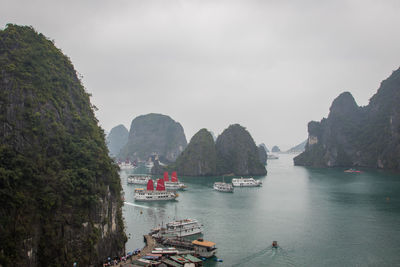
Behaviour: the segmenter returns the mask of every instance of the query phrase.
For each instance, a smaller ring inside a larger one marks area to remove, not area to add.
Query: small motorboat
[[[279,247],[278,246],[278,242],[277,241],[273,241],[272,243],[272,247],[275,248]]]

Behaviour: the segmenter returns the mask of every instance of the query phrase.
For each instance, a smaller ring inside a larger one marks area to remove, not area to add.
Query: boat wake
[[[125,200],[124,204],[131,206],[144,208],[148,209],[146,208],[151,208],[146,206],[135,204],[130,202],[126,202]]]
[[[280,247],[276,248],[271,247],[273,246],[269,246],[248,256],[244,258],[243,258],[238,262],[232,265],[233,266],[247,266],[252,262],[256,263],[259,259],[262,259],[262,263],[281,264],[285,266],[295,266],[293,259],[291,258],[287,252],[287,251]]]

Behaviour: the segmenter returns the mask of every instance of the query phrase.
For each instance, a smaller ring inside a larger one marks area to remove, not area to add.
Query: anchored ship
[[[148,181],[152,178],[148,175],[138,174],[134,175],[130,175],[127,179],[127,183],[130,184],[139,184],[143,185],[148,183]]]
[[[240,177],[242,178],[236,178],[232,179],[232,182],[233,186],[238,187],[257,187],[262,185],[262,182],[253,178],[246,178]]]
[[[135,201],[161,201],[172,200],[176,199],[178,196],[177,192],[171,191],[166,191],[165,188],[164,180],[160,178],[157,182],[157,186],[155,191],[154,188],[154,184],[152,179],[150,179],[147,184],[147,189],[142,188],[138,188],[134,190],[134,197]]]
[[[167,190],[182,190],[186,188],[186,186],[182,183],[178,181],[177,173],[175,170],[171,175],[171,181],[169,181],[169,176],[168,172],[164,172],[164,180],[165,186]]]
[[[194,235],[199,234],[201,234],[203,230],[201,225],[197,220],[193,219],[185,219],[181,220],[177,220],[167,223],[165,227],[157,228],[152,230],[151,234],[158,237],[182,237]]]

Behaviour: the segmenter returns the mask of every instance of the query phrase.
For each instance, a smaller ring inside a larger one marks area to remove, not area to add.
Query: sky
[[[107,131],[116,125],[123,124],[129,129],[132,120],[137,116],[150,113],[159,113],[168,115],[183,126],[188,141],[200,128],[206,128],[218,135],[231,124],[238,123],[247,128],[257,143],[265,143],[270,149],[274,144],[285,150],[307,139],[307,123],[312,120],[320,120],[328,115],[331,102],[343,91],[350,91],[359,105],[366,105],[383,80],[400,66],[400,0],[375,1],[367,0],[328,1],[314,0],[293,1],[277,0],[226,0],[178,0],[52,1],[37,1],[1,0],[0,27],[4,28],[7,23],[30,25],[50,39],[69,57],[78,73],[83,76],[82,81],[87,91],[92,94],[91,101],[98,109],[96,115],[101,126]]]

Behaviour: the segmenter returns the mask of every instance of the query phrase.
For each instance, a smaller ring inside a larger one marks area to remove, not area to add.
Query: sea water
[[[144,186],[127,184],[128,174],[143,172],[143,168],[132,171],[121,171],[121,178],[126,202],[123,208],[123,213],[127,229],[128,241],[126,245],[127,251],[144,247],[143,235],[148,233],[150,229],[175,219],[193,218],[198,220],[204,227],[203,239],[215,242],[218,249],[217,256],[223,260],[222,264],[209,259],[205,266],[391,266],[400,265],[400,174],[374,170],[365,170],[361,173],[344,173],[344,168],[322,169],[293,166],[293,154],[281,154],[278,160],[269,160],[267,165],[268,175],[261,177],[253,177],[263,182],[262,187],[248,188],[235,188],[234,193],[218,192],[212,189],[214,181],[222,181],[222,177],[179,177],[188,187],[186,191],[179,191],[178,201],[156,202],[135,202],[133,196],[134,188]],[[278,240],[279,248],[272,248],[271,243]],[[227,183],[233,178],[224,177]]]

